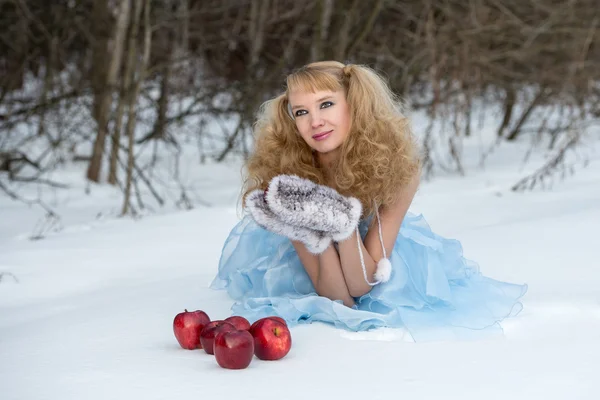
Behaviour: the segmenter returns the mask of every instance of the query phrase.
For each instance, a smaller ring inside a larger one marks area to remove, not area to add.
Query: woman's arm
[[[384,245],[388,258],[391,253],[403,220],[416,193],[420,181],[418,173],[409,184],[403,188],[395,204],[379,208],[381,223],[381,228]],[[341,266],[350,296],[359,297],[369,292],[372,287],[365,282],[357,244],[357,235],[355,231],[349,238],[338,244]],[[364,241],[359,238],[358,242],[361,247],[368,279],[372,283],[378,260],[384,257],[380,241],[377,218],[374,217]]]
[[[309,252],[302,242],[292,241],[294,247],[318,294],[333,300],[342,300],[345,305],[349,307],[354,306],[354,299],[350,296],[342,270],[338,253],[332,244],[323,252],[317,256]]]

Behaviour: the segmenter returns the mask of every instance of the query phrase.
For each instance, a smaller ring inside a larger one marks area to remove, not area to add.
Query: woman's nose
[[[314,128],[318,128],[318,127],[323,125],[324,121],[322,117],[321,117],[319,113],[313,113],[312,115],[311,126]]]

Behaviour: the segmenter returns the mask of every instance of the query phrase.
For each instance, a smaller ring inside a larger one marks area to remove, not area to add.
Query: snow
[[[248,369],[236,371],[220,369],[213,358],[202,351],[182,350],[171,332],[173,317],[184,309],[204,309],[213,319],[229,317],[232,302],[224,292],[207,288],[216,273],[221,247],[230,229],[238,220],[239,164],[187,164],[184,180],[200,194],[205,204],[188,211],[171,209],[147,214],[137,219],[117,217],[121,204],[121,193],[104,185],[90,187],[87,195],[81,166],[65,166],[54,178],[74,184],[70,190],[48,190],[45,198],[61,217],[62,230],[45,230],[41,240],[29,240],[44,211],[0,196],[0,319],[0,396],[3,400],[32,399],[161,399],[221,397],[255,399],[275,396],[284,399],[325,398],[356,399],[597,399],[600,395],[600,264],[597,257],[600,210],[600,155],[590,150],[590,164],[550,189],[519,193],[509,191],[512,184],[542,161],[533,159],[525,168],[521,163],[528,144],[504,144],[490,155],[485,168],[478,167],[479,143],[464,147],[467,176],[445,175],[423,183],[410,210],[424,215],[436,233],[461,240],[467,257],[478,262],[484,274],[497,279],[530,285],[521,315],[503,323],[504,337],[477,341],[413,343],[401,330],[383,329],[355,334],[317,323],[292,328],[293,348],[286,358],[272,363],[254,359]]]

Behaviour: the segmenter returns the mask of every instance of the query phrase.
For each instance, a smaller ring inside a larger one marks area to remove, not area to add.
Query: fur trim
[[[362,205],[357,198],[343,196],[334,189],[327,186],[317,184],[307,179],[301,178],[295,175],[278,175],[271,180],[266,196],[267,201],[272,211],[284,221],[292,225],[305,227],[331,233],[335,241],[344,240],[351,235],[358,224],[362,211]]]
[[[392,264],[388,258],[381,258],[378,263],[376,271],[374,275],[375,280],[381,283],[385,283],[390,279],[392,271]]]
[[[264,192],[258,189],[251,192],[247,197],[246,201],[247,207],[253,219],[257,224],[265,229],[293,240],[302,242],[312,254],[320,254],[328,247],[332,240],[330,236],[324,233],[305,228],[287,224],[280,220],[271,210],[268,203],[265,201]]]
[[[350,237],[354,232],[359,222],[362,211],[362,204],[357,198],[351,197],[346,198],[350,204],[350,213],[349,218],[347,224],[342,225],[340,230],[332,233],[332,237],[334,241],[339,242],[343,241]]]

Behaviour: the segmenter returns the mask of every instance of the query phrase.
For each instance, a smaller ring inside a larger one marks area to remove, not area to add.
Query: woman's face
[[[339,148],[347,137],[350,130],[350,112],[344,90],[334,92],[328,91],[319,91],[314,93],[295,91],[290,93],[288,97],[292,115],[294,116],[296,125],[304,141],[313,149],[321,153],[329,153]]]

